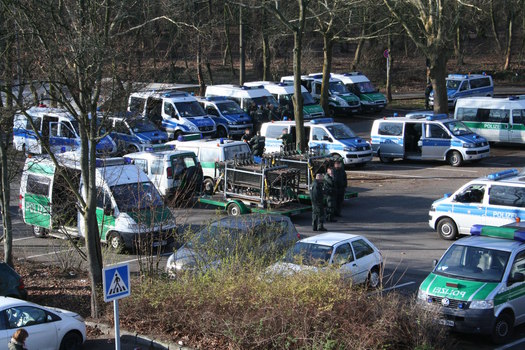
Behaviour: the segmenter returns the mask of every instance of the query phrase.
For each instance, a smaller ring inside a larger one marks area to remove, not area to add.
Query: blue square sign
[[[126,262],[126,264],[121,264],[104,267],[103,272],[103,281],[104,297],[104,301],[107,302],[119,299],[126,297],[130,295],[130,275],[129,266]]]

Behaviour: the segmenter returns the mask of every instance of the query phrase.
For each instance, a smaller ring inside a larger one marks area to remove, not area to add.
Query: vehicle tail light
[[[25,289],[25,285],[23,280],[24,279],[20,278],[18,288],[19,290],[23,290]]]
[[[166,169],[167,175],[167,176],[170,180],[173,176],[172,169],[173,168],[169,167]]]
[[[22,209],[22,205],[23,195],[19,195],[19,209]]]

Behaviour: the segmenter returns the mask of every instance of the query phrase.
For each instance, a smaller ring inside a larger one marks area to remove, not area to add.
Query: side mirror
[[[524,282],[525,280],[525,275],[522,273],[518,272],[514,272],[509,278],[507,282],[508,287],[509,286],[515,283],[520,282]]]
[[[433,263],[433,267],[434,269],[437,265],[438,261],[439,260],[435,259],[431,262]]]
[[[108,216],[112,216],[113,214],[113,208],[112,210],[111,205],[110,203],[106,203],[104,206],[104,207],[103,211],[104,215]]]

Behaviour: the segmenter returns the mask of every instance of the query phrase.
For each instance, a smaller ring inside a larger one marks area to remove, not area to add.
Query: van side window
[[[115,132],[125,134],[129,134],[129,130],[124,121],[117,120],[115,123]]]
[[[525,251],[521,251],[523,252],[518,253],[515,258],[511,269],[510,275],[512,278],[515,273],[520,273],[525,274]]]
[[[215,107],[211,106],[207,106],[206,109],[206,113],[211,115],[218,116],[219,116],[219,114]]]
[[[456,113],[456,119],[462,121],[474,121],[478,120],[477,117],[478,109],[476,108],[468,108],[458,107]]]
[[[321,84],[315,84],[315,93],[316,95],[320,95],[321,93]]]
[[[439,125],[433,124],[429,124],[428,126],[427,124],[428,130],[428,134],[427,134],[429,138],[448,139],[450,138],[449,134]]]
[[[453,199],[456,201],[462,203],[482,203],[484,197],[485,189],[485,185],[477,184],[473,184],[464,189],[464,190]]]
[[[314,127],[312,133],[312,139],[313,141],[328,140],[329,136],[327,132],[323,129],[318,127]]]
[[[144,173],[148,174],[148,164],[147,160],[143,159],[134,159],[133,162],[135,165],[144,171]]]
[[[401,136],[402,134],[403,127],[401,123],[393,123],[383,122],[385,123],[380,123],[378,129],[378,135],[395,136]]]
[[[219,149],[218,147],[215,149],[207,149],[202,151],[204,152],[201,152],[201,162],[214,162],[219,161]]]
[[[502,123],[509,123],[510,110],[504,109],[491,109],[489,115],[488,120],[489,122]]]
[[[469,83],[468,81],[464,81],[463,83],[462,81],[461,87],[460,85],[459,91],[464,91],[469,89]]]
[[[108,193],[102,188],[98,187],[97,190],[97,198],[96,196],[97,203],[97,207],[100,208],[104,208],[104,204],[109,204],[111,207],[111,199]]]
[[[519,110],[513,110],[512,113],[512,119],[513,123],[518,124],[525,124],[525,110],[523,109]]]
[[[76,136],[72,130],[71,124],[68,122],[63,122],[61,123],[60,132],[60,136],[67,138],[76,138]]]
[[[54,137],[55,136],[59,136],[58,133],[58,123],[56,122],[51,122],[50,125],[50,136]]]
[[[48,196],[49,194],[50,178],[33,175],[29,174],[27,178],[27,184],[26,189],[27,193],[35,194],[37,195]]]
[[[518,187],[497,185],[493,185],[490,189],[489,204],[496,205],[508,206],[519,207],[525,207],[525,187]]]
[[[130,112],[143,114],[144,108],[145,99],[142,98],[132,97],[131,96],[129,104],[129,108]]]
[[[161,175],[163,172],[163,161],[161,160],[153,160],[151,164],[151,174],[154,175]]]
[[[164,114],[165,114],[171,117],[176,117],[176,114],[175,109],[172,103],[168,102],[164,102]]]
[[[282,129],[285,128],[281,125],[268,125],[266,130],[266,134],[265,137],[268,138],[276,138],[282,134]]]

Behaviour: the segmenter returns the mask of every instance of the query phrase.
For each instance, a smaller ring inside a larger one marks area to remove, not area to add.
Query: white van
[[[491,76],[483,74],[449,74],[446,80],[446,84],[448,100],[448,106],[453,108],[461,98],[480,96],[491,97],[494,93],[494,89],[493,80]],[[431,92],[429,99],[429,104],[432,106],[434,102],[433,92]]]
[[[345,165],[350,165],[363,166],[368,162],[372,160],[372,151],[369,143],[357,136],[349,127],[344,124],[334,122],[332,118],[320,118],[304,123],[305,133],[309,148],[320,147],[323,153],[332,155],[341,158]],[[278,121],[276,122],[263,123],[261,129],[261,136],[266,137],[266,143],[265,148],[267,153],[279,152],[281,149],[282,141],[278,138],[282,133],[283,129],[287,129],[288,133],[291,134],[295,145],[295,130],[296,124],[292,121]]]
[[[461,122],[450,118],[445,114],[435,115],[431,112],[413,112],[404,117],[394,117],[378,119],[373,122],[371,133],[371,142],[374,154],[379,157],[381,161],[386,163],[391,162],[396,158],[415,160],[447,160],[451,166],[460,166],[465,161],[477,161],[489,156],[490,148],[486,139],[474,133]]]
[[[240,154],[251,154],[251,150],[249,146],[246,142],[223,139],[207,139],[203,140],[183,141],[171,141],[166,144],[175,146],[177,150],[181,150],[190,151],[196,154],[199,161],[202,167],[203,173],[203,191],[207,194],[213,193],[215,181],[219,174],[216,168],[216,163],[233,159]]]
[[[293,116],[294,108],[293,103],[294,87],[293,85],[282,83],[274,83],[266,81],[253,82],[245,83],[246,86],[262,86],[276,98],[281,106],[282,107],[286,107],[291,113]],[[301,93],[303,97],[303,116],[305,120],[308,120],[316,118],[321,118],[325,116],[324,111],[320,105],[315,101],[313,97],[304,86],[301,85]]]
[[[448,193],[442,198],[433,202],[429,212],[429,224],[432,229],[436,230],[443,239],[451,240],[456,238],[458,234],[469,234],[473,224],[500,226],[514,222],[525,220],[525,187],[524,174],[515,169],[509,169],[470,181],[452,194]]]
[[[275,98],[262,86],[241,86],[229,84],[224,84],[222,85],[211,85],[206,87],[205,97],[210,97],[214,96],[225,97],[236,102],[244,111],[248,112],[250,106],[253,102],[258,106],[266,106],[268,102],[273,105],[276,109],[279,105]]]
[[[513,96],[506,98],[478,97],[459,99],[456,104],[454,118],[461,121],[476,133],[484,137],[489,141],[496,142],[525,143],[525,96]]]
[[[188,93],[176,90],[159,91],[151,90],[145,90],[130,95],[128,103],[128,111],[135,114],[138,114],[149,119],[153,122],[162,130],[167,131],[169,139],[175,139],[182,135],[189,134],[199,133],[204,137],[209,137],[214,135],[216,131],[216,124],[206,113],[196,99]]]
[[[176,228],[175,219],[168,208],[164,207],[161,197],[153,184],[137,166],[125,163],[124,158],[97,159],[96,177],[97,195],[97,217],[101,240],[116,250],[127,248],[134,248],[145,243],[154,246],[163,246],[173,240]],[[74,151],[56,155],[60,165],[57,169],[53,162],[45,156],[37,156],[26,159],[20,185],[20,200],[19,205],[25,224],[32,225],[34,235],[40,238],[49,234],[62,236],[85,237],[81,223],[81,214],[77,209],[75,192],[81,193],[83,184],[80,174],[80,163],[79,154]],[[63,177],[67,177],[74,185],[76,189],[70,189]]]
[[[172,145],[173,149],[164,149],[167,147],[160,147],[157,152],[154,148],[141,152],[136,152],[124,155],[124,159],[130,159],[132,163],[139,167],[150,179],[163,197],[171,199],[186,199],[191,197],[196,193],[200,192],[202,181],[202,169],[196,156],[193,152],[177,150]]]
[[[72,151],[79,149],[81,144],[78,123],[67,111],[63,109],[43,107],[32,107],[25,112],[30,116],[37,131],[45,142],[47,142],[52,153],[56,153]],[[25,114],[21,113],[17,113],[14,117],[13,128],[13,143],[16,150],[36,154],[42,154],[44,149]],[[98,155],[114,155],[117,151],[117,145],[109,135],[102,138],[98,143],[96,149]]]
[[[386,97],[376,89],[369,79],[366,76],[359,72],[353,72],[349,73],[337,74],[332,73],[331,75],[333,78],[341,80],[348,90],[360,98],[361,108],[364,111],[380,111],[384,109],[387,103]]]

